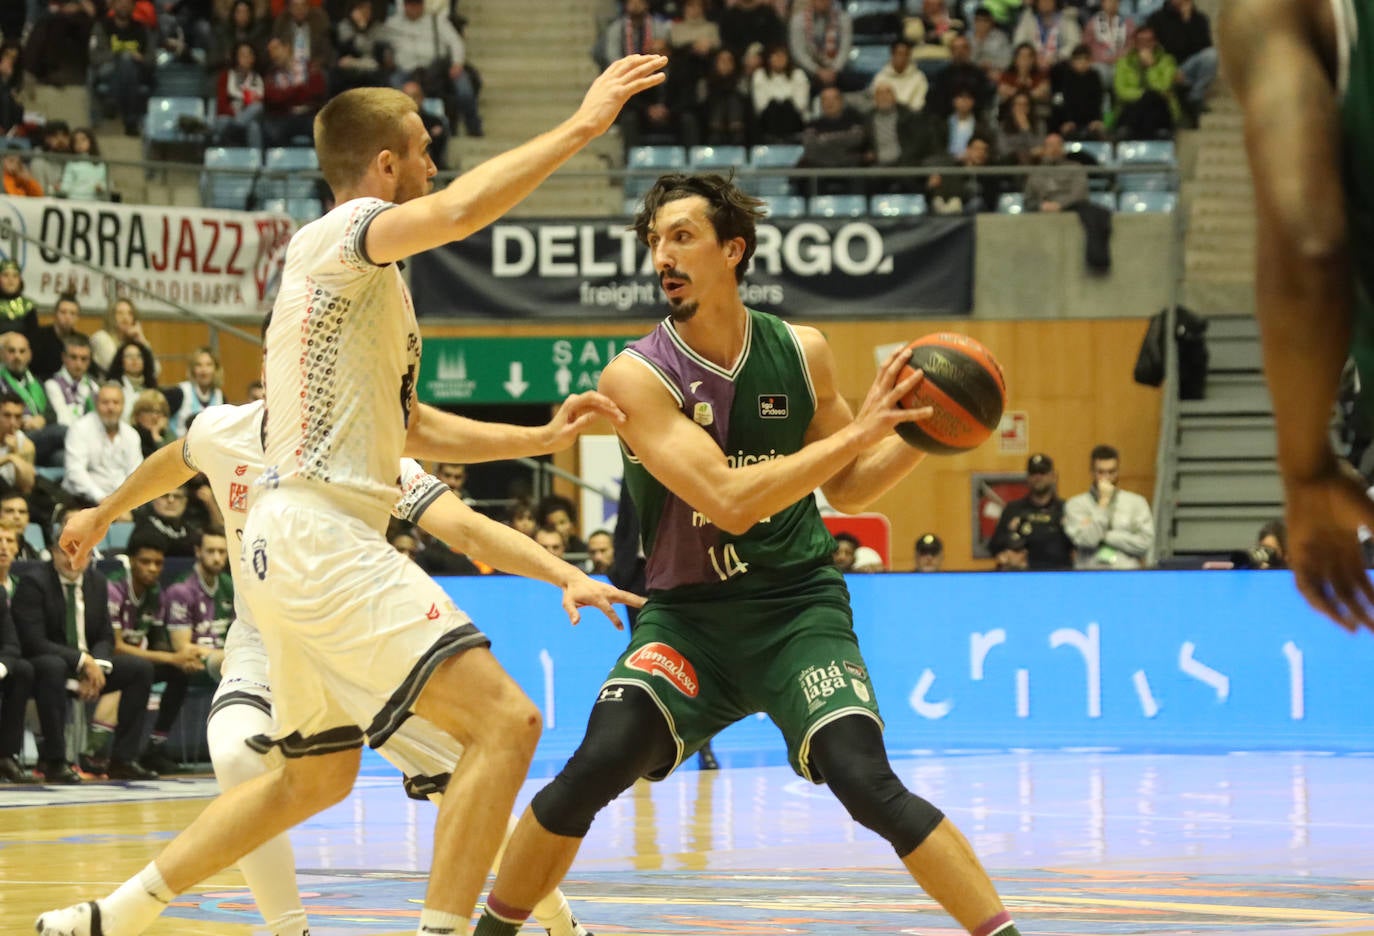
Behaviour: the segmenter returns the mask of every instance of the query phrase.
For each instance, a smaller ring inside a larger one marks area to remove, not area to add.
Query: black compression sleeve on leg
[[[811,741],[812,760],[832,791],[845,807],[853,819],[886,839],[902,858],[913,851],[929,836],[944,817],[938,808],[907,790],[892,770],[885,749],[880,726],[869,717],[857,714],[844,717],[818,730]]]
[[[585,837],[596,814],[640,777],[673,764],[678,750],[663,714],[645,689],[632,685],[622,685],[603,692],[592,710],[583,742],[556,778],[535,796],[530,806],[541,826],[552,834],[577,838]]]

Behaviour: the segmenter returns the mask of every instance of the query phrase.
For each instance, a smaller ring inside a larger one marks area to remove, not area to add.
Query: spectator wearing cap
[[[859,540],[854,535],[845,532],[835,533],[836,548],[833,554],[834,565],[842,572],[847,572],[852,570],[856,554],[861,545]]]
[[[1057,475],[1052,458],[1044,454],[1035,454],[1028,459],[1026,470],[1029,491],[1027,495],[1006,505],[988,545],[997,562],[998,569],[1005,571],[1027,570],[1038,571],[1073,569],[1074,546],[1064,531],[1063,521],[1065,501],[1057,493]]]
[[[1137,569],[1146,565],[1154,540],[1154,525],[1150,505],[1143,496],[1118,488],[1120,459],[1118,451],[1110,445],[1098,445],[1091,451],[1090,464],[1093,481],[1090,489],[1069,499],[1064,507],[1064,530],[1076,548],[1075,567],[1081,569]]]
[[[873,547],[859,546],[854,553],[853,561],[849,570],[850,572],[859,574],[878,573],[888,571],[880,554]]]
[[[938,572],[942,570],[944,558],[943,544],[940,538],[932,533],[926,533],[917,539],[915,546],[915,571],[919,573]]]

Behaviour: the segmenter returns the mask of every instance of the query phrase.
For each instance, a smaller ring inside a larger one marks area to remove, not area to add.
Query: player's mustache
[[[692,282],[690,276],[674,269],[660,273],[660,283],[665,285],[668,280],[675,280],[684,283],[688,283]]]

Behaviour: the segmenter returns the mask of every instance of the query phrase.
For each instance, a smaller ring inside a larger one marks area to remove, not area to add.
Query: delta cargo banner
[[[745,304],[753,308],[795,319],[901,316],[951,317],[969,314],[972,306],[975,232],[973,218],[914,218],[775,219],[759,225],[755,256],[739,292]],[[418,315],[434,317],[551,319],[566,318],[655,318],[666,310],[649,251],[619,217],[593,220],[516,220],[499,222],[463,240],[414,258],[410,276]]]
[[[204,314],[227,318],[261,318],[274,299],[286,245],[295,226],[287,216],[273,213],[121,204],[41,198],[0,197],[0,259],[13,259],[23,268],[24,294],[42,306],[50,306],[63,291],[75,292],[85,311],[100,312],[117,296],[129,292],[141,311],[174,312],[168,300]],[[69,260],[57,251],[69,254],[149,290],[153,295],[131,293],[119,282]],[[19,235],[40,239],[41,248]]]

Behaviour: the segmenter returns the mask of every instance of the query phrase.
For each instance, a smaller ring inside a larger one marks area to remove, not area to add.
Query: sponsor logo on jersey
[[[695,380],[697,381],[692,381],[689,385],[690,392],[694,394],[696,393],[698,388],[703,381],[701,380]]]
[[[859,679],[867,679],[866,671],[862,665],[847,660],[843,662],[844,669],[853,677]]]
[[[234,472],[235,476],[242,477],[246,473],[247,469],[247,464],[240,464],[235,467]]]
[[[611,701],[618,702],[623,700],[624,686],[607,686],[602,689],[597,700],[598,702]]]
[[[798,678],[805,699],[808,703],[808,712],[820,707],[824,700],[832,696],[847,685],[848,681],[840,667],[833,661],[827,666],[811,666],[802,671]]]
[[[786,394],[768,394],[758,396],[759,416],[766,419],[786,419],[788,415],[788,398]]]
[[[260,537],[254,540],[252,544],[252,567],[254,572],[261,581],[266,579],[268,565],[266,547],[266,542],[264,538]]]
[[[693,416],[694,422],[704,427],[712,425],[713,421],[713,412],[711,404],[707,402],[697,402],[694,407]]]
[[[660,642],[652,642],[641,647],[629,656],[625,664],[628,668],[658,676],[668,681],[680,692],[690,698],[695,698],[699,691],[699,683],[693,666],[682,654],[670,646]]]
[[[230,482],[229,489],[228,506],[231,511],[242,512],[246,512],[248,507],[247,502],[249,489],[247,485],[242,484],[235,482]]]
[[[428,620],[436,620],[440,615],[440,611],[437,604],[432,603],[429,610],[425,613]]]

